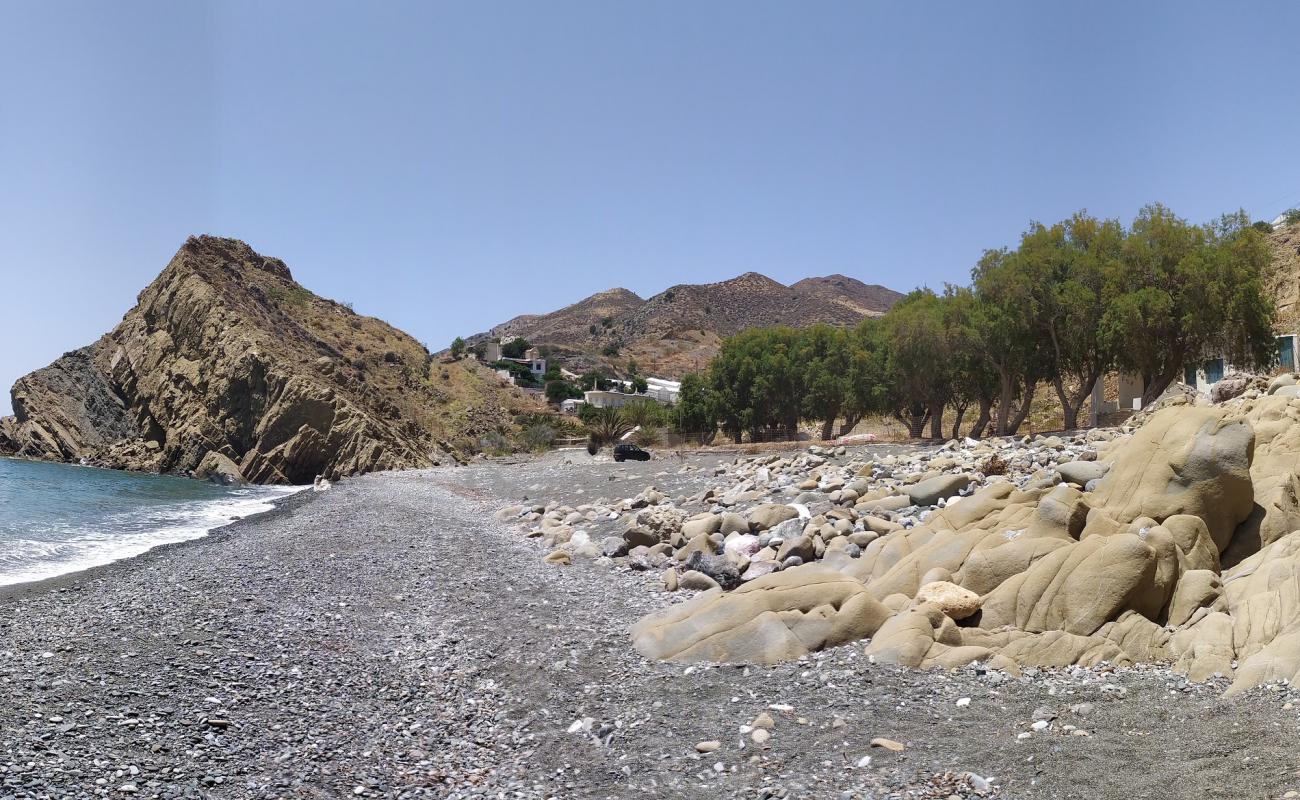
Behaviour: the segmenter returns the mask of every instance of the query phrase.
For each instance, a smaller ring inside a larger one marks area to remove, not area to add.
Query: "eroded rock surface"
[[[674,552],[736,564],[740,586],[732,591],[713,589],[645,618],[632,630],[635,647],[650,658],[743,663],[787,660],[838,643],[865,638],[871,659],[922,668],[956,668],[976,661],[1014,673],[1023,667],[1163,662],[1196,681],[1219,675],[1234,679],[1233,691],[1275,680],[1300,680],[1300,520],[1294,488],[1300,480],[1300,398],[1252,390],[1222,405],[1183,400],[1147,414],[1138,428],[1068,437],[956,443],[912,457],[869,460],[813,448],[803,455],[755,456],[714,472],[724,484],[692,497],[668,498],[654,491],[657,502],[689,509],[692,540],[674,544],[671,532],[633,568],[674,570]],[[584,510],[594,518],[624,514],[631,525],[638,498]],[[722,516],[743,513],[748,503],[749,532],[723,531]],[[1008,474],[988,477],[977,470],[995,452]],[[542,522],[565,509],[538,508],[515,515]]]
[[[509,420],[504,393],[488,380],[481,387],[445,374],[442,384],[432,380],[433,358],[419,342],[378,320],[358,315],[345,305],[317,297],[296,283],[284,262],[259,255],[241,241],[204,236],[189,239],[116,328],[92,345],[70,353],[18,381],[11,391],[15,416],[0,421],[0,452],[32,458],[88,462],[110,467],[179,473],[217,470],[228,479],[267,483],[310,483],[317,474],[332,477],[368,471],[426,466],[449,459],[454,437],[478,425],[486,429]],[[473,394],[480,418],[452,418],[445,410],[455,390]],[[212,453],[230,462],[208,460]]]

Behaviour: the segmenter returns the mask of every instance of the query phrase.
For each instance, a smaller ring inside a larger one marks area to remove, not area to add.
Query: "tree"
[[[580,377],[578,383],[579,387],[585,390],[605,390],[608,386],[608,380],[603,374],[597,371],[589,371]]]
[[[848,435],[865,415],[889,413],[890,391],[888,336],[883,318],[869,318],[864,319],[855,329],[846,333],[846,344],[849,350],[841,435]]]
[[[635,393],[642,394],[646,393],[648,389],[648,383],[646,379],[639,375],[635,375],[630,379]]]
[[[501,350],[503,358],[522,358],[525,352],[531,348],[530,342],[522,337],[517,337],[501,344]]]
[[[986,251],[973,271],[973,285],[976,303],[971,315],[981,356],[998,379],[998,398],[995,417],[998,434],[1014,434],[1028,414],[1035,389],[1044,372],[1044,352],[1036,339],[1033,276],[1023,269],[1016,255],[1007,249]]]
[[[450,348],[450,354],[454,360],[458,360],[462,358],[466,349],[466,341],[461,337],[457,336],[452,342]]]
[[[1143,376],[1143,405],[1154,402],[1185,368],[1218,353],[1242,367],[1268,367],[1277,357],[1272,329],[1273,307],[1264,293],[1261,275],[1272,257],[1265,235],[1251,226],[1245,212],[1227,215],[1211,225],[1193,226],[1160,205],[1151,205],[1141,210],[1124,244],[1118,269],[1107,287],[1109,303],[1101,322],[1102,334],[1115,350],[1117,364]]]
[[[802,385],[801,418],[821,423],[821,440],[832,439],[834,423],[845,410],[848,402],[850,373],[849,365],[851,356],[848,333],[843,329],[824,324],[816,324],[800,332],[794,361],[803,370]]]
[[[568,381],[553,379],[547,381],[545,385],[545,394],[549,402],[558,404],[567,399],[575,399],[583,397],[583,391]]]
[[[1076,429],[1079,410],[1100,378],[1114,363],[1113,342],[1100,333],[1101,320],[1106,308],[1106,284],[1117,271],[1125,239],[1124,229],[1117,220],[1101,221],[1080,211],[1069,219],[1049,227],[1035,222],[1022,237],[1019,248],[1002,263],[1002,282],[988,281],[985,289],[1012,293],[1006,299],[1019,305],[1025,326],[1042,353],[1040,377],[1050,380],[1061,403],[1066,429]]]
[[[920,437],[928,420],[931,425],[931,437],[942,438],[942,415],[944,406],[950,398],[951,388],[945,341],[942,300],[930,290],[922,289],[911,292],[891,308],[885,319],[888,346],[889,412],[908,427],[909,437]]]
[[[675,408],[677,430],[685,436],[700,435],[701,444],[710,444],[716,436],[719,416],[716,398],[706,376],[698,373],[691,373],[682,378],[678,402]]]
[[[997,374],[985,357],[981,334],[978,302],[972,290],[966,287],[947,286],[944,293],[943,320],[951,380],[950,399],[954,412],[951,437],[958,438],[966,411],[973,402],[977,407],[977,417],[968,434],[974,438],[981,438],[992,419],[992,408],[998,396],[999,383]]]

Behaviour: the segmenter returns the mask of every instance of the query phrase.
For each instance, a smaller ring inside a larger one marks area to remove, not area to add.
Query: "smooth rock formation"
[[[689,601],[642,618],[632,629],[633,645],[648,658],[683,661],[770,663],[797,658],[806,653],[870,636],[888,615],[888,610],[868,594],[862,584],[837,571],[814,563],[759,577],[730,592],[708,590]]]
[[[1148,414],[1130,436],[1087,435],[1097,450],[1085,452],[1063,439],[1018,443],[1033,448],[1028,458],[1007,447],[1015,477],[978,482],[974,493],[942,508],[907,512],[904,526],[882,518],[895,514],[876,505],[885,490],[916,506],[952,497],[964,486],[953,473],[901,485],[874,467],[857,467],[853,506],[816,505],[806,520],[775,509],[791,507],[769,502],[749,514],[766,529],[742,579],[759,563],[813,561],[805,565],[754,576],[734,592],[709,591],[690,602],[647,616],[632,630],[636,648],[649,657],[687,661],[772,662],[864,637],[871,660],[922,668],[955,668],[976,661],[1015,673],[1023,667],[1164,662],[1196,681],[1219,675],[1233,678],[1232,692],[1274,680],[1300,681],[1300,399],[1287,396],[1285,381],[1271,394],[1248,392],[1221,405],[1175,401]],[[846,486],[854,467],[834,472],[811,458],[785,476],[793,495],[811,482],[823,488]],[[917,458],[915,472],[929,475],[962,463],[940,455]]]

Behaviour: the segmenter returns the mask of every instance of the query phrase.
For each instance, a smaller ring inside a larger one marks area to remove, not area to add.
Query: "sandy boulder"
[[[645,657],[668,660],[728,663],[771,663],[798,658],[812,651],[872,636],[890,612],[867,593],[862,584],[837,571],[817,564],[810,564],[759,577],[730,592],[708,590],[689,601],[643,617],[631,630],[634,647]]]
[[[938,607],[949,617],[955,620],[962,620],[980,611],[981,601],[980,595],[948,581],[940,580],[924,584],[915,596],[916,601],[922,603],[930,603]]]

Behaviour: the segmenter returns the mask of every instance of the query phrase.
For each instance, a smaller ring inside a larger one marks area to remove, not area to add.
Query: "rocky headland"
[[[97,341],[19,380],[11,390],[15,416],[0,420],[0,453],[23,457],[88,463],[115,468],[211,476],[223,481],[291,484],[372,471],[430,466],[457,458],[476,434],[510,424],[511,408],[525,404],[521,397],[472,364],[439,364],[417,340],[377,319],[358,314],[343,304],[318,297],[297,283],[282,260],[262,256],[238,240],[201,236],[189,238],[118,326]]]

